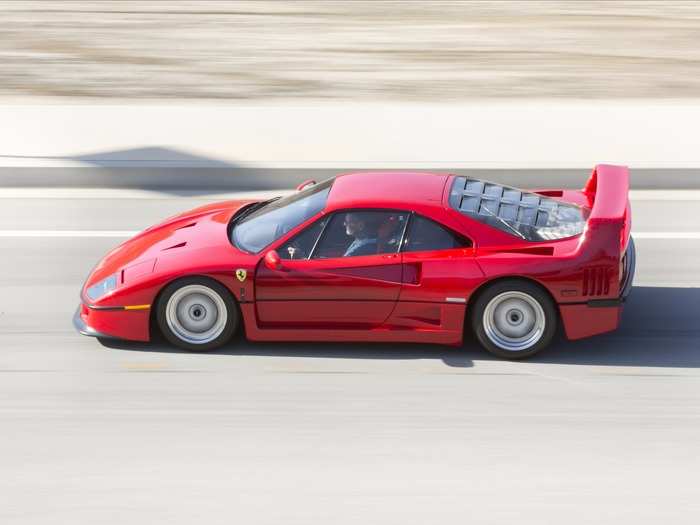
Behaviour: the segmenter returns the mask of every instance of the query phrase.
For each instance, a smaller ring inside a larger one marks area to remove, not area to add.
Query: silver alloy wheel
[[[219,294],[207,286],[194,284],[184,286],[173,293],[166,306],[166,322],[171,331],[181,340],[191,344],[205,344],[211,342],[221,335],[226,326],[228,318],[226,304]]]
[[[520,351],[528,349],[539,341],[544,332],[546,320],[543,308],[538,301],[527,293],[516,291],[510,291],[502,293],[491,299],[485,308],[482,321],[485,332],[491,342],[506,351]]]

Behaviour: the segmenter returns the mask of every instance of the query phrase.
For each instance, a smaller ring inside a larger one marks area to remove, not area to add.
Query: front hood
[[[95,267],[85,283],[84,289],[118,272],[123,274],[118,277],[124,281],[127,273],[134,277],[152,272],[159,255],[166,253],[227,245],[233,249],[228,240],[227,227],[234,214],[246,205],[256,202],[255,200],[235,200],[206,205],[169,218],[162,222],[147,229],[121,244],[106,255]]]

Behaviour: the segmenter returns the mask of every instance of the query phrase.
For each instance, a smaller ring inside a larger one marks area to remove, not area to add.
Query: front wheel
[[[230,340],[238,325],[238,310],[230,293],[223,285],[211,279],[196,277],[191,277],[176,281],[165,288],[157,304],[157,319],[161,332],[168,341],[181,348],[192,351],[204,351],[218,348]]]
[[[553,302],[547,293],[533,283],[516,280],[509,280],[495,283],[482,292],[474,303],[471,317],[472,327],[477,339],[486,350],[497,356],[508,359],[518,359],[531,356],[548,346],[556,333],[557,315]]]

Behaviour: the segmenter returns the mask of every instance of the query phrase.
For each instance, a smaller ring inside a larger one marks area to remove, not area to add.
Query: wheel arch
[[[558,304],[550,290],[538,280],[520,275],[505,275],[490,279],[480,284],[471,294],[467,302],[465,313],[464,325],[465,333],[467,330],[471,331],[469,324],[471,314],[474,305],[480,296],[493,285],[506,281],[518,281],[535,285],[549,297],[556,312],[558,324],[561,325],[561,319]]]
[[[239,319],[243,320],[243,314],[237,298],[226,283],[219,279],[209,274],[201,274],[197,273],[174,277],[162,283],[159,288],[153,299],[149,317],[149,322],[150,340],[156,333],[159,337],[163,337],[157,319],[157,315],[160,299],[164,291],[171,285],[182,280],[194,278],[212,281],[222,286],[230,296],[236,308]],[[244,330],[244,323],[240,322],[239,329]]]

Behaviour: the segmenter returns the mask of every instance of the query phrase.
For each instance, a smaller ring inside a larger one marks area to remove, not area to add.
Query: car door
[[[280,269],[270,269],[263,262],[257,267],[255,279],[257,316],[261,327],[312,328],[365,328],[382,324],[391,314],[401,290],[403,268],[400,254],[398,250],[408,217],[408,212],[388,210],[344,210],[321,218],[290,240],[281,245],[277,251],[281,260]]]
[[[471,240],[430,219],[414,213],[410,219],[401,251],[404,269],[403,274],[403,284],[399,303],[422,303],[465,304],[472,290],[482,282],[483,274],[475,259],[473,244]]]

